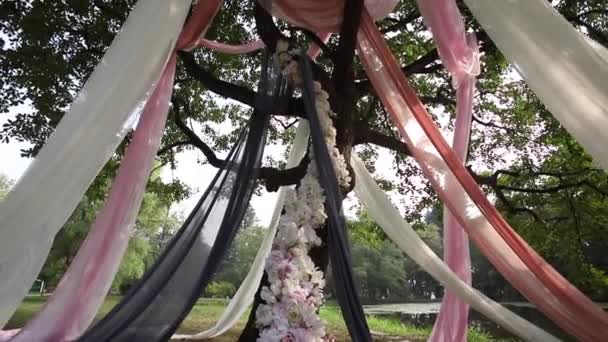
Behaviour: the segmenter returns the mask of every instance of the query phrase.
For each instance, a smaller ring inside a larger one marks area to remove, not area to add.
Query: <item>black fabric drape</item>
[[[302,54],[299,61],[303,82],[303,93],[304,105],[310,124],[312,146],[318,169],[320,183],[324,190],[326,198],[326,206],[328,225],[328,247],[336,291],[336,296],[351,337],[353,341],[372,341],[370,333],[354,282],[351,255],[345,228],[345,222],[342,209],[342,196],[330,155],[327,148],[315,105],[315,99],[311,66],[307,56]]]
[[[220,169],[195,208],[159,259],[111,312],[82,336],[78,341],[140,341],[144,342],[168,340],[192,308],[214,274],[235,236],[245,213],[253,191],[264,149],[269,119],[267,111],[276,102],[281,83],[272,88],[268,85],[267,60],[266,58],[258,92],[265,95],[258,98],[257,109],[227,158],[224,166]],[[277,96],[267,96],[274,91]]]

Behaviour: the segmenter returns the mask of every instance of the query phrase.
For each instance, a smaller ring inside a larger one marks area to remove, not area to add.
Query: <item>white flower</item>
[[[276,303],[276,299],[275,295],[270,289],[268,286],[264,286],[261,291],[260,295],[262,300],[269,304],[273,304]]]
[[[329,97],[329,94],[324,90],[322,90],[316,93],[317,100],[318,99],[322,101],[328,101]]]
[[[299,240],[299,231],[298,227],[295,222],[289,222],[285,223],[279,227],[277,235],[277,239],[279,240],[279,244],[283,244],[288,247],[295,245]]]
[[[307,255],[302,255],[302,256],[295,258],[295,263],[301,268],[303,272],[309,275],[310,274],[315,271],[316,267],[314,263],[311,258]]]
[[[262,342],[277,342],[281,340],[284,335],[284,333],[280,330],[276,328],[268,328],[261,330],[260,335],[257,340],[257,341]]]
[[[307,300],[310,304],[316,306],[314,307],[319,307],[322,305],[323,301],[323,292],[322,288],[318,287],[314,287],[310,292],[310,295]]]
[[[282,290],[282,282],[278,281],[279,282],[275,282],[271,283],[270,288],[271,292],[276,296],[278,296],[281,294]]]
[[[306,224],[301,226],[299,232],[300,238],[301,240],[314,246],[316,246],[320,245],[322,241],[321,240],[316,233],[312,226],[308,224]]]
[[[324,273],[319,270],[316,270],[311,273],[310,274],[310,281],[314,284],[318,286],[319,288],[323,288],[325,285]]]
[[[284,334],[286,333],[289,327],[288,314],[290,309],[290,305],[286,301],[282,301],[273,305],[272,310],[273,308],[273,316],[274,314],[273,322],[273,326],[274,326]]]
[[[322,86],[319,81],[314,81],[313,84],[313,88],[315,93],[320,93],[318,92],[322,91]]]
[[[262,305],[259,305],[256,311],[256,324],[259,326],[266,326],[271,324],[273,320],[273,307],[270,305],[260,304]]]
[[[316,100],[315,104],[316,110],[317,108],[318,113],[324,113],[326,116],[330,109],[331,111],[329,102],[326,100]]]
[[[303,244],[299,244],[294,246],[289,250],[292,255],[297,258],[298,257],[305,255],[307,255],[308,251],[306,248],[307,247]]]
[[[324,322],[320,319],[316,312],[314,307],[307,305],[308,310],[304,310],[302,313],[303,320],[306,328],[308,328],[315,336],[319,337],[323,337],[325,334],[324,326]]]

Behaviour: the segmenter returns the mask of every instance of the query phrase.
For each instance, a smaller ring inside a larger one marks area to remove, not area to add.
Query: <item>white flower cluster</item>
[[[336,130],[331,119],[336,114],[331,111],[329,100],[329,94],[323,90],[319,82],[315,81],[314,83],[315,99],[315,104],[322,130],[323,130],[325,140],[334,168],[339,184],[344,187],[348,187],[351,180],[344,157],[339,151],[336,145]]]
[[[266,342],[287,341],[297,341],[308,342],[323,341],[326,337],[324,324],[317,312],[323,301],[323,290],[325,283],[323,272],[316,267],[308,254],[311,248],[320,245],[321,241],[316,232],[327,219],[324,206],[325,196],[318,180],[317,165],[312,157],[306,174],[301,181],[299,188],[286,190],[285,211],[280,219],[270,256],[266,262],[265,269],[270,285],[262,287],[261,296],[263,302],[256,311],[256,324],[260,330],[258,341]],[[340,184],[348,186],[350,179],[344,159],[336,147],[336,132],[331,120],[332,113],[329,104],[327,92],[323,91],[319,83],[315,82],[316,107],[324,134]],[[301,85],[296,62],[291,58],[297,51],[287,52],[288,46],[285,42],[278,42],[276,59],[285,77],[296,85]]]

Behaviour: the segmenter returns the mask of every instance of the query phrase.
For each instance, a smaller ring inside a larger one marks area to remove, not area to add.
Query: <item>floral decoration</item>
[[[319,309],[323,302],[323,291],[325,280],[323,272],[317,268],[309,255],[311,248],[322,244],[316,230],[321,229],[327,217],[324,205],[325,199],[324,192],[319,182],[316,162],[312,157],[305,174],[298,189],[286,189],[284,212],[280,219],[270,255],[266,261],[265,270],[269,284],[261,289],[261,298],[263,303],[258,306],[256,313],[256,325],[260,331],[258,341],[266,342],[287,341],[310,342],[331,340],[326,334],[325,323],[318,315]],[[343,186],[347,187],[351,180],[343,157],[336,147],[336,131],[330,118],[335,115],[331,110],[329,102],[329,94],[323,90],[319,82],[314,83],[316,107],[327,144],[339,182]],[[296,87],[301,85],[297,62],[293,57],[298,53],[294,50],[288,51],[289,44],[281,39],[277,45],[275,60],[284,77]]]

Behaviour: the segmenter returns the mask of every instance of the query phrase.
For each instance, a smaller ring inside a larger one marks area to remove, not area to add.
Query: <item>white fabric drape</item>
[[[528,341],[560,341],[551,335],[495,302],[466,284],[454,273],[448,267],[419,237],[410,225],[404,220],[383,191],[377,185],[361,161],[354,154],[351,158],[351,165],[354,171],[356,178],[354,191],[370,215],[384,231],[391,240],[397,244],[399,248],[411,258],[442,285],[476,310],[514,334]]]
[[[50,249],[54,236],[64,224],[97,174],[112,154],[126,132],[128,119],[141,110],[160,75],[171,53],[190,6],[190,0],[147,0],[138,2],[124,25],[48,141],[43,147],[35,160],[0,207],[0,326],[4,325],[19,304],[42,267]]]
[[[236,293],[233,297],[216,324],[210,329],[194,335],[186,335],[176,334],[171,339],[186,340],[197,340],[206,339],[218,336],[222,334],[234,326],[253,301],[257,290],[264,272],[264,268],[267,257],[270,253],[276,230],[283,208],[285,193],[284,186],[279,191],[273,211],[270,224],[260,248],[246,277]],[[286,167],[289,168],[297,166],[305,154],[308,146],[309,130],[309,126],[308,121],[300,120],[296,133],[295,139],[287,161]]]
[[[603,58],[605,63],[608,64],[608,49],[607,49],[602,45],[594,40],[590,38],[585,36],[585,38],[588,44],[592,47],[593,47],[597,54],[602,58]]]
[[[608,85],[608,61],[597,52],[573,26],[554,9],[548,0],[465,0],[466,4],[500,50],[519,72],[533,91],[557,119],[587,150],[603,168],[608,170]]]

